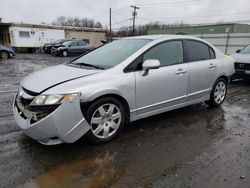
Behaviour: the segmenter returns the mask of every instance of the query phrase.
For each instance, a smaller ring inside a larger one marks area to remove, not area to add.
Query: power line
[[[141,6],[150,6],[150,8],[153,6],[162,6],[160,7],[165,6],[176,5],[183,4],[185,5],[189,3],[209,3],[214,2],[223,1],[225,0],[216,0],[212,1],[204,0],[189,0],[185,1],[179,1],[175,2],[161,3],[150,3],[138,4]]]
[[[127,6],[125,7],[123,7],[112,11],[113,16],[114,15],[118,15],[122,12],[126,12],[124,11],[128,12],[128,10],[124,10],[128,8]],[[95,18],[102,17],[110,14],[108,13],[110,12],[108,12],[94,16],[93,17]]]
[[[217,17],[224,16],[237,15],[235,16],[240,15],[246,15],[250,14],[250,12],[245,12],[241,13],[236,13],[220,14],[207,15],[199,16],[187,16],[171,17],[160,17],[146,18],[138,17],[138,19],[145,19],[150,21],[151,19],[151,21],[159,19],[161,20],[164,19],[169,19],[184,18],[188,19],[191,18],[196,18],[211,17]]]
[[[112,25],[116,25],[122,23],[123,23],[131,20],[129,19],[124,19],[126,20],[122,20],[118,22],[113,22]]]

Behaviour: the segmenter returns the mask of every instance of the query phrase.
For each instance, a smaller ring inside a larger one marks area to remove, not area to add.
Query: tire
[[[6,59],[9,57],[9,53],[5,51],[1,51],[0,54],[1,59],[5,60]]]
[[[62,51],[62,56],[65,57],[69,56],[68,55],[68,52],[65,50]]]
[[[210,99],[207,101],[205,101],[206,104],[213,107],[217,107],[221,105],[224,101],[226,97],[227,93],[227,81],[225,79],[221,78],[219,78],[214,84],[210,95]]]
[[[95,144],[98,144],[110,141],[116,137],[121,131],[124,125],[125,121],[125,110],[122,104],[119,100],[116,99],[111,97],[106,97],[108,98],[103,98],[94,102],[94,103],[89,106],[85,115],[86,119],[91,127],[91,128],[87,135],[87,139],[91,142]]]

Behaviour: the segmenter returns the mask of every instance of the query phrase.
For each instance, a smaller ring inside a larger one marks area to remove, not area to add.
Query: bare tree
[[[93,19],[83,18],[76,17],[72,18],[74,17],[69,17],[67,18],[63,16],[61,16],[56,19],[56,20],[51,23],[54,25],[66,26],[83,27],[90,27],[103,28],[102,24],[99,22],[95,22]]]
[[[189,26],[189,24],[185,24],[182,20],[181,22],[177,22],[172,24],[163,24],[160,22],[153,22],[143,25],[139,25],[137,26],[135,31],[135,35],[146,35],[148,30],[151,29],[171,28],[180,27],[184,27]],[[114,31],[112,36],[117,37],[121,37],[132,36],[132,31],[130,27],[126,27],[122,26],[118,31],[115,32]]]

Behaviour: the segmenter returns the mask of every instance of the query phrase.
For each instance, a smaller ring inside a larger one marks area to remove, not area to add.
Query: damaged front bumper
[[[78,95],[71,101],[67,101],[59,106],[52,112],[36,122],[32,121],[32,118],[26,117],[22,111],[23,109],[18,108],[17,103],[17,97],[15,98],[13,108],[14,113],[14,117],[18,125],[22,130],[25,134],[43,144],[48,145],[54,145],[62,143],[72,143],[80,138],[90,130],[90,126],[84,117],[81,110],[80,103],[80,95]]]

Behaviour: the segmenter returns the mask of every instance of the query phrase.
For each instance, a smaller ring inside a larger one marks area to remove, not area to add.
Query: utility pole
[[[111,43],[112,38],[112,34],[111,21],[112,12],[111,11],[111,7],[109,13],[110,14],[109,19],[109,26],[110,32],[109,30],[110,35],[110,39],[109,39]]]
[[[135,36],[135,21],[137,14],[137,9],[141,9],[139,7],[131,5],[130,7],[133,8],[132,16],[133,18],[133,36]]]

